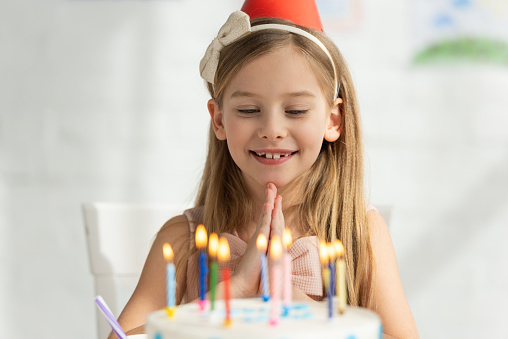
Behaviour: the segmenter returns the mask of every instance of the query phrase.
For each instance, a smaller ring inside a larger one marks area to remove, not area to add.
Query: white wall
[[[241,7],[241,0],[216,1],[194,0],[156,1],[129,1],[27,0],[0,3],[0,328],[4,338],[92,338],[95,334],[92,276],[89,272],[80,203],[98,200],[188,203],[192,200],[204,158],[207,129],[206,95],[197,67],[204,50],[230,12]],[[484,65],[412,67],[410,60],[413,46],[410,2],[399,0],[389,2],[366,0],[361,24],[345,31],[331,33],[349,62],[358,90],[363,118],[372,202],[395,205],[391,231],[399,262],[401,277],[422,338],[507,338],[508,331],[503,324],[508,315],[508,276],[502,243],[508,236],[508,95],[508,67]]]

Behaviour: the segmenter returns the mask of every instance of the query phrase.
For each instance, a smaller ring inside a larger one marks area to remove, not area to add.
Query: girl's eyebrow
[[[311,98],[317,97],[312,92],[304,90],[305,91],[294,92],[285,94],[285,96],[290,97],[313,97]]]
[[[288,97],[310,97],[314,98],[316,96],[312,92],[304,90],[305,91],[292,92],[284,94],[283,96]],[[258,97],[260,96],[256,94],[251,92],[243,91],[236,91],[231,94],[231,98],[242,97]]]
[[[259,95],[250,92],[244,91],[236,91],[231,94],[231,98],[240,97],[259,97]]]

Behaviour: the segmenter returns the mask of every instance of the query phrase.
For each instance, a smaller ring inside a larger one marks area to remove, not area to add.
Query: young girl
[[[211,96],[208,105],[211,121],[208,154],[195,207],[168,221],[159,231],[148,257],[137,287],[118,320],[129,334],[142,333],[147,314],[165,307],[165,263],[161,251],[163,243],[168,242],[173,246],[177,268],[177,304],[191,302],[198,298],[198,258],[193,239],[196,224],[204,224],[209,234],[214,232],[227,237],[231,247],[232,259],[230,265],[234,272],[231,281],[233,299],[260,295],[259,253],[255,245],[258,234],[263,233],[270,239],[276,234],[281,235],[284,227],[290,227],[295,241],[289,251],[293,259],[293,297],[297,299],[320,300],[323,296],[320,264],[317,245],[320,239],[328,241],[339,239],[344,243],[347,272],[348,304],[373,309],[382,319],[386,338],[418,338],[418,333],[401,285],[394,250],[386,224],[376,210],[368,207],[364,196],[362,150],[359,113],[352,81],[344,60],[333,42],[318,30],[307,28],[282,19],[270,18],[250,19],[244,12],[233,13],[210,46],[200,66]],[[218,299],[223,288],[218,286]]]

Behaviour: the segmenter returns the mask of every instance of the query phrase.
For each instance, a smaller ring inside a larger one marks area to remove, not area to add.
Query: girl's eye
[[[308,113],[308,110],[287,110],[286,113],[293,115],[299,115]]]
[[[252,114],[260,112],[260,110],[258,109],[238,109],[238,112],[244,114]]]

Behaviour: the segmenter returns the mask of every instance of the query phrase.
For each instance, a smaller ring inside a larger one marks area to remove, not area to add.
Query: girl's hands
[[[255,296],[259,294],[260,282],[260,254],[257,248],[256,243],[258,235],[262,233],[269,239],[274,232],[279,232],[279,224],[283,218],[281,208],[281,196],[276,196],[277,190],[275,185],[271,183],[267,187],[265,194],[266,199],[255,231],[251,237],[246,250],[235,271],[232,277],[232,287],[233,297],[242,298]],[[274,215],[277,220],[274,222]],[[279,234],[282,235],[282,229]]]

